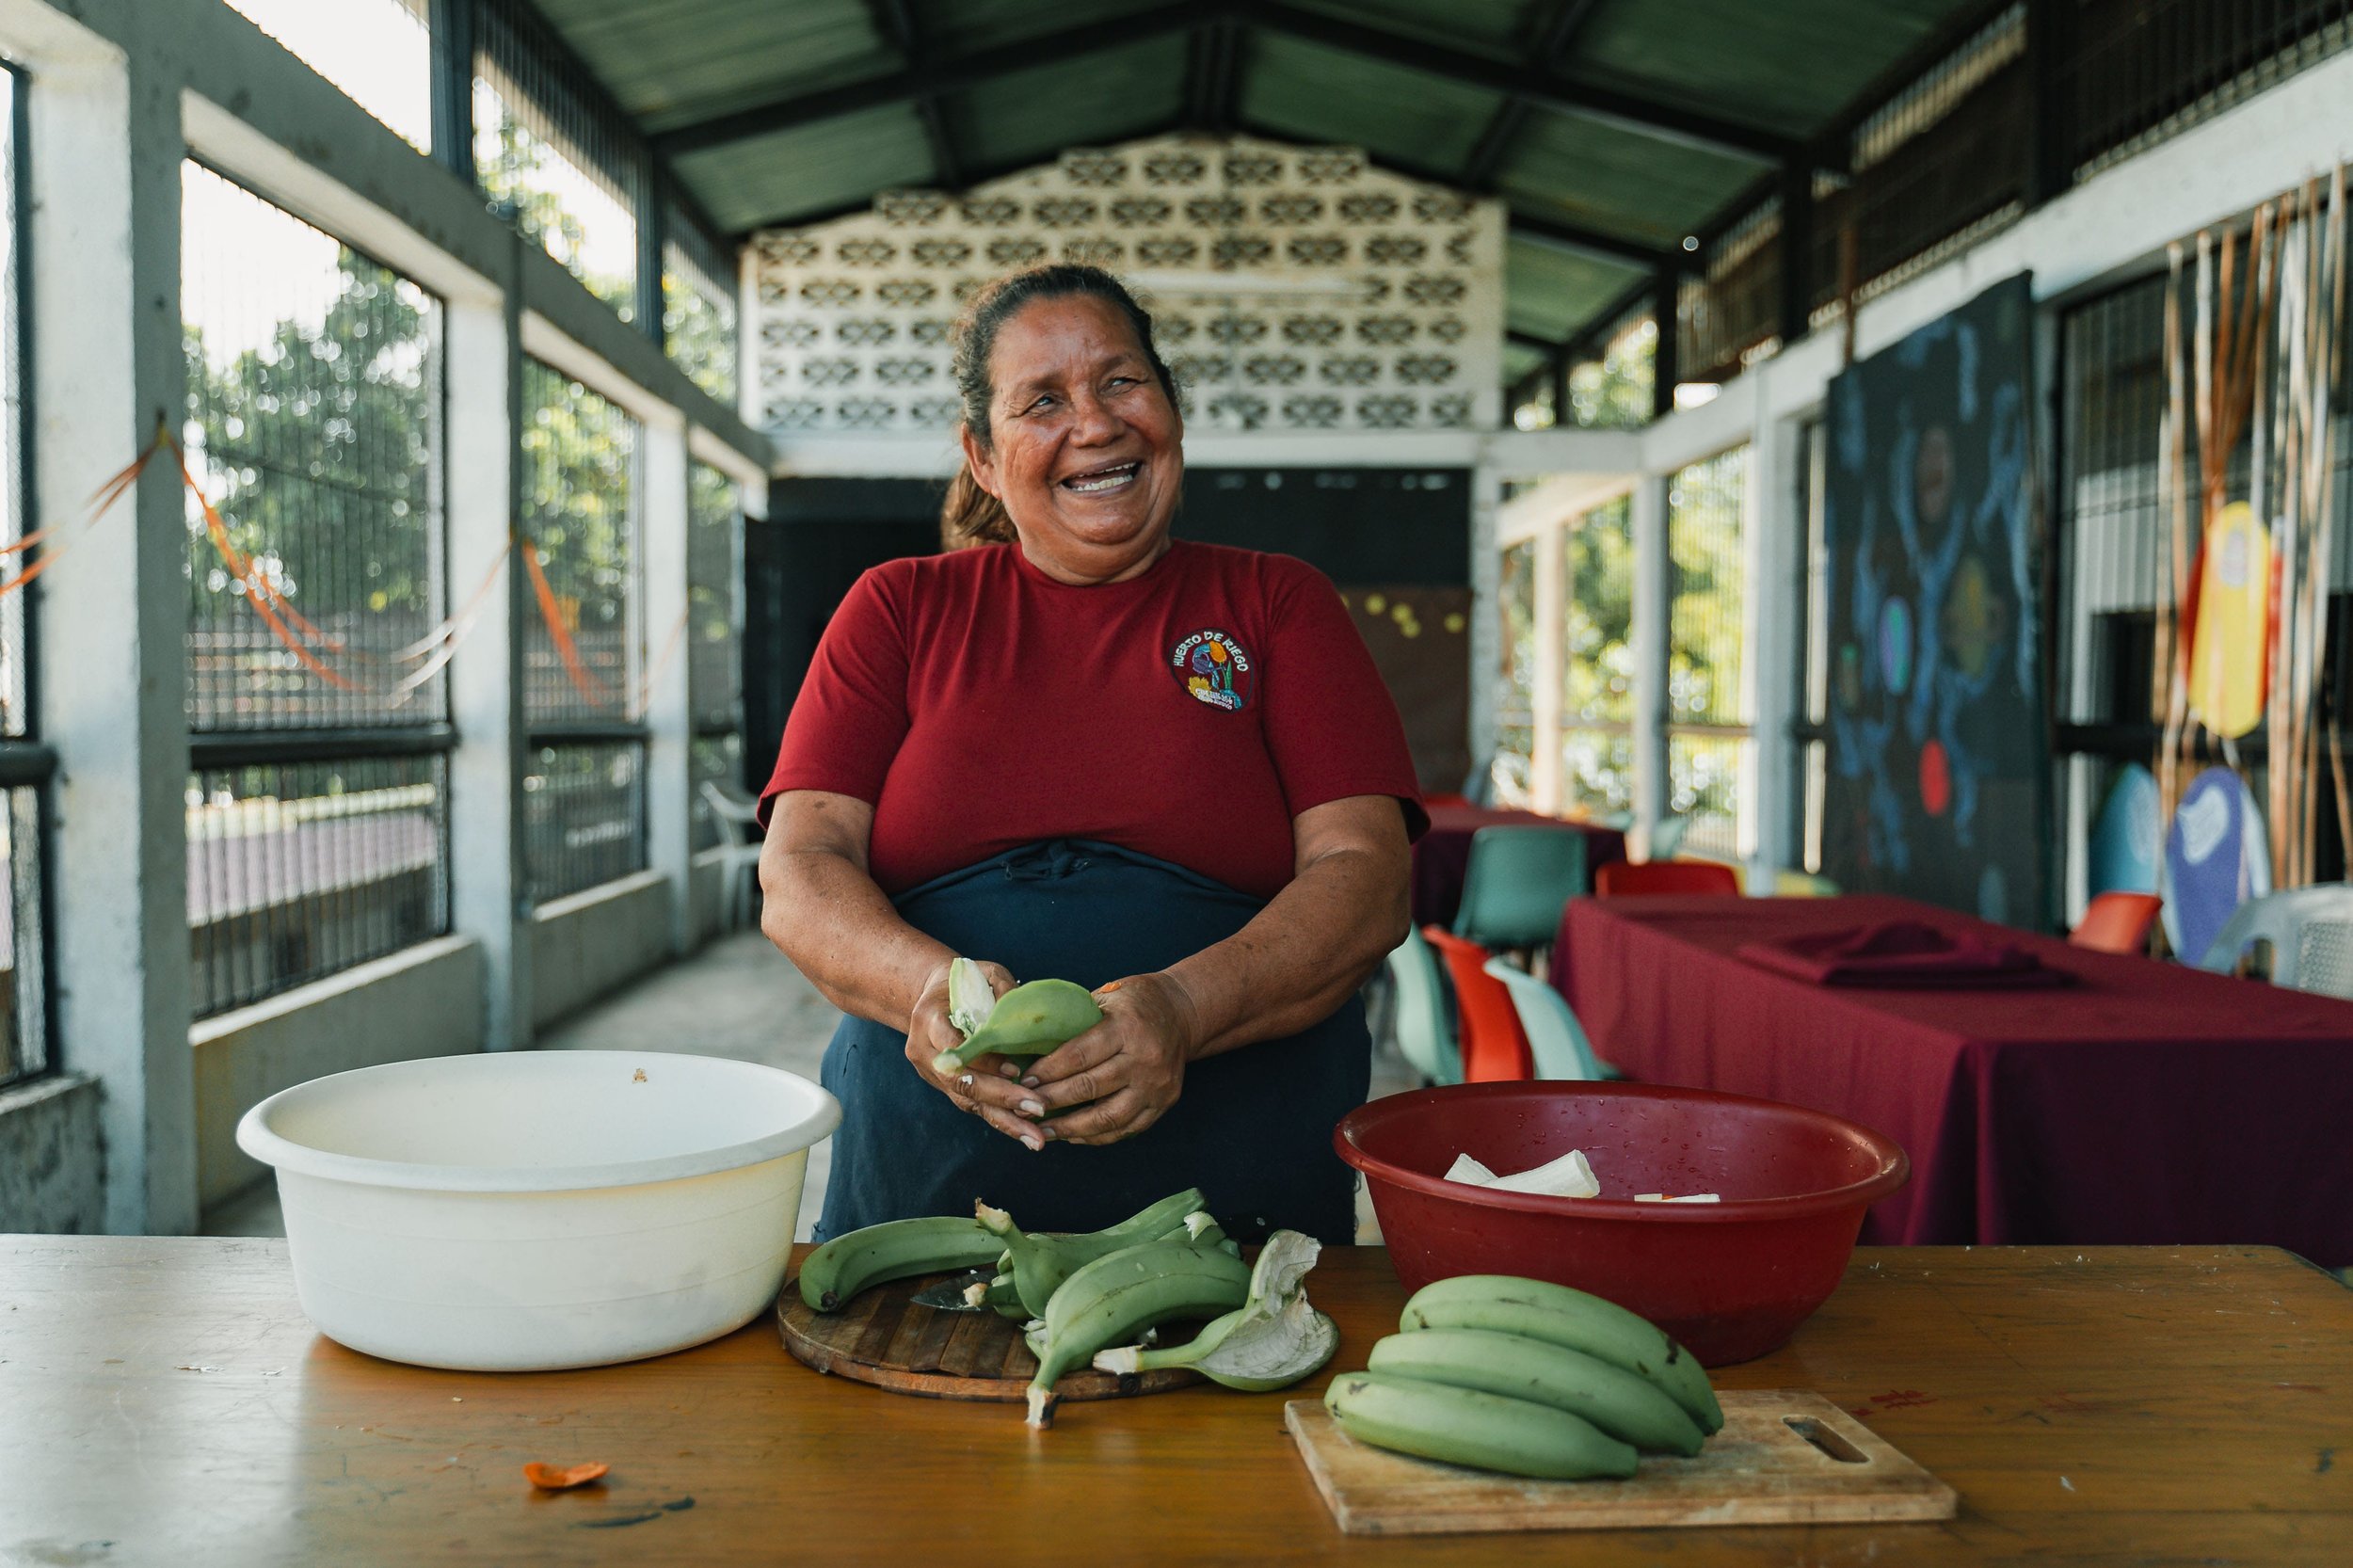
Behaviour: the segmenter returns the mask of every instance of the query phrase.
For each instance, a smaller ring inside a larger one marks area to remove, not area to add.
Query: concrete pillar
[[[63,1067],[102,1082],[106,1227],[114,1233],[186,1234],[198,1222],[185,856],[185,528],[182,482],[171,452],[159,453],[136,489],[86,532],[77,528],[93,489],[158,431],[180,432],[184,386],[179,303],[182,132],[177,81],[161,80],[149,57],[120,54],[53,14],[46,27],[24,8],[9,8],[0,38],[31,70],[29,257],[39,329],[30,334],[36,516],[68,532],[63,551],[42,582],[37,664],[40,729],[60,759],[51,800],[56,1053]]]
[[[1472,469],[1471,484],[1470,573],[1473,599],[1469,627],[1470,680],[1468,738],[1473,776],[1484,781],[1497,751],[1497,712],[1501,665],[1501,630],[1499,615],[1500,555],[1497,544],[1497,512],[1501,504],[1502,475],[1494,463],[1482,460]],[[1440,781],[1440,789],[1457,789],[1461,781]]]
[[[1565,519],[1548,521],[1534,537],[1534,668],[1531,673],[1532,721],[1530,791],[1532,804],[1538,811],[1554,812],[1560,808],[1563,643],[1568,608],[1562,571]]]
[[[678,420],[648,419],[643,428],[641,522],[641,635],[648,661],[646,690],[648,867],[668,877],[671,898],[673,952],[685,952],[694,945],[691,903],[691,750],[693,720],[689,686],[690,664],[683,636],[689,587],[688,454],[685,428]]]
[[[1632,730],[1634,774],[1633,799],[1636,836],[1646,853],[1651,833],[1668,813],[1667,720],[1672,587],[1667,536],[1667,475],[1645,476],[1631,492],[1630,522],[1634,557],[1632,636],[1635,664]]]
[[[485,957],[487,1049],[528,1048],[532,1034],[531,916],[523,854],[522,783],[528,761],[520,665],[527,577],[508,548],[517,512],[516,435],[520,425],[520,324],[511,268],[499,301],[450,301],[445,319],[449,411],[446,449],[450,472],[467,476],[448,496],[449,576],[454,602],[472,593],[495,568],[500,575],[450,668],[451,712],[460,742],[449,756],[453,930],[481,942]]]
[[[1801,716],[1806,521],[1801,502],[1802,427],[1796,419],[1775,420],[1768,399],[1769,376],[1753,376],[1756,412],[1744,508],[1744,554],[1751,599],[1745,618],[1744,708],[1753,727],[1740,840],[1753,861],[1769,868],[1797,864],[1795,824],[1802,795],[1801,754],[1790,734],[1790,725]]]

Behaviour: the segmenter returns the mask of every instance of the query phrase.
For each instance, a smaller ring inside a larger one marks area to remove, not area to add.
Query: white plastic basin
[[[288,1089],[253,1107],[238,1125],[238,1145],[275,1169],[301,1307],[321,1333],[359,1352],[422,1366],[481,1370],[547,1369],[611,1364],[685,1349],[738,1328],[770,1304],[782,1281],[796,1224],[808,1150],[839,1126],[840,1104],[821,1087],[787,1071],[734,1060],[627,1051],[530,1051],[434,1058],[340,1073]]]

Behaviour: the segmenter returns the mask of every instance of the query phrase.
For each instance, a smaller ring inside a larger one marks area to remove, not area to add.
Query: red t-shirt
[[[863,574],[829,623],[792,711],[761,807],[781,791],[816,790],[856,796],[875,806],[869,863],[876,884],[893,893],[1029,842],[1062,838],[1104,840],[1166,860],[1260,897],[1273,897],[1294,874],[1293,817],[1312,807],[1356,794],[1399,797],[1416,838],[1427,824],[1399,713],[1338,593],[1318,570],[1291,557],[1178,541],[1145,574],[1123,583],[1083,587],[1054,583],[1010,545],[890,561]]]

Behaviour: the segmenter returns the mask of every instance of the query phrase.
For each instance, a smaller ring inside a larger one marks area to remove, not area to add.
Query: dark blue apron
[[[1331,1017],[1295,1035],[1243,1047],[1189,1065],[1180,1100],[1145,1132],[1109,1146],[1074,1146],[1050,1142],[1034,1153],[957,1107],[915,1073],[899,1030],[845,1016],[824,1058],[823,1083],[843,1103],[818,1240],[883,1221],[926,1214],[968,1213],[977,1198],[1007,1209],[1025,1229],[1075,1231],[1105,1227],[1187,1186],[1200,1186],[1225,1228],[1243,1240],[1289,1227],[1341,1245],[1354,1240],[1354,1175],[1333,1152],[1332,1127],[1369,1093],[1369,1041],[1360,1003],[1353,996]],[[1169,863],[1101,842],[1057,840],[1026,846],[917,887],[893,900],[904,920],[962,954],[1001,963],[1018,979],[1063,978],[1092,988],[1121,977],[1157,971],[1235,934],[1263,907],[1262,901]]]

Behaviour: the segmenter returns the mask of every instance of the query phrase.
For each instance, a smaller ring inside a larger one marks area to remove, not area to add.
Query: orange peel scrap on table
[[[574,1489],[601,1480],[609,1473],[610,1464],[602,1462],[593,1462],[566,1466],[557,1466],[532,1461],[522,1467],[524,1476],[534,1488],[545,1491],[559,1491]]]

